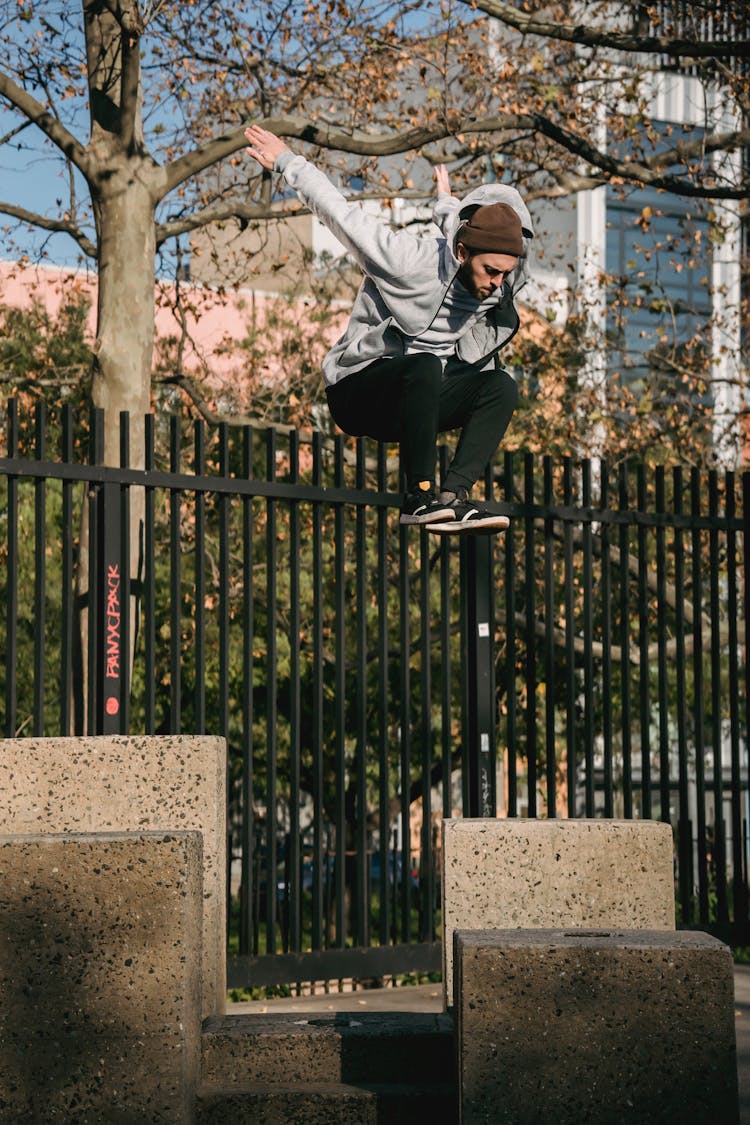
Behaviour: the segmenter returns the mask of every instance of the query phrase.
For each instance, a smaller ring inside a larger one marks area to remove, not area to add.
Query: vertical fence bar
[[[633,819],[632,740],[632,713],[631,709],[632,689],[630,646],[630,559],[629,524],[625,520],[620,524],[618,541],[619,551],[620,596],[619,601],[620,629],[619,633],[621,653],[620,664],[622,755],[623,781],[623,814],[626,819]],[[626,464],[621,464],[619,472],[619,506],[621,512],[627,513],[629,505],[628,470]]]
[[[34,481],[34,669],[32,731],[35,736],[42,736],[44,732],[46,604],[46,479],[38,475]],[[47,416],[45,400],[38,400],[35,416],[35,455],[38,462],[46,460],[46,434]]]
[[[18,555],[19,539],[18,516],[18,476],[8,472],[7,479],[8,529],[7,540],[7,570],[6,577],[7,599],[6,628],[5,734],[9,738],[15,737],[17,732],[17,673],[18,651],[18,581],[19,559]],[[16,399],[10,399],[8,403],[7,432],[8,457],[12,460],[19,456],[18,422],[18,407]]]
[[[583,517],[582,536],[582,573],[583,675],[584,722],[583,727],[585,772],[585,808],[587,817],[593,817],[595,812],[594,728],[593,653],[593,590],[592,535],[590,512],[592,500],[591,462],[586,460],[581,464]]]
[[[121,734],[129,734],[130,728],[131,632],[131,604],[135,592],[134,588],[135,584],[130,565],[131,545],[130,517],[131,497],[130,486],[126,484],[120,487],[120,537],[122,588],[121,611],[122,656],[119,730]],[[130,464],[130,415],[126,412],[120,412],[120,466],[127,469]]]
[[[644,819],[652,819],[651,762],[650,754],[649,627],[648,546],[646,524],[639,520],[637,532],[638,567],[639,670],[639,702],[641,750],[642,804],[641,814]],[[639,513],[646,513],[647,495],[645,469],[643,465],[637,465],[637,501]]]
[[[705,716],[703,626],[702,537],[698,523],[701,513],[701,478],[698,470],[691,470],[691,514],[693,518],[693,527],[691,537],[693,604],[693,660],[695,755],[696,783],[698,876],[699,886],[699,922],[706,924],[709,920],[709,905],[706,806],[705,779]]]
[[[64,737],[73,734],[73,660],[74,652],[73,637],[74,615],[74,571],[73,554],[74,542],[73,481],[63,479],[61,483],[61,605],[60,734]],[[70,404],[65,403],[61,409],[61,460],[65,465],[73,462],[73,416]]]
[[[169,489],[170,535],[170,733],[175,734],[180,733],[182,648],[181,641],[181,545],[180,523],[181,492],[175,488]],[[170,415],[170,472],[176,475],[180,473],[180,442],[179,419],[176,415]]]
[[[746,923],[748,902],[744,868],[742,820],[742,796],[741,783],[738,646],[737,545],[734,523],[736,517],[735,474],[729,470],[725,475],[725,514],[727,525],[727,611],[728,633],[728,676],[730,736],[732,856],[732,916],[736,926]]]
[[[356,829],[354,833],[356,914],[356,941],[363,946],[369,943],[369,915],[367,773],[367,625],[366,617],[367,581],[367,508],[364,503],[356,504],[355,521],[355,571],[356,635],[355,662],[356,672],[355,719]],[[365,487],[365,439],[357,438],[356,445],[355,487],[361,492]]]
[[[674,536],[675,641],[676,709],[678,752],[679,806],[677,833],[678,859],[678,899],[682,921],[686,924],[692,919],[692,846],[690,818],[686,680],[687,670],[685,647],[685,581],[684,532],[679,522],[683,512],[683,471],[678,467],[673,470],[673,501],[676,520]]]
[[[265,862],[266,882],[266,953],[276,952],[277,879],[277,771],[278,767],[277,716],[278,712],[277,653],[277,520],[276,503],[271,497],[266,500],[266,605],[267,609],[266,650],[266,848]],[[265,432],[266,450],[266,477],[270,482],[276,479],[276,433],[272,428]]]
[[[663,522],[657,522],[655,534],[656,541],[657,657],[657,688],[659,715],[659,771],[660,819],[666,823],[671,823],[670,802],[670,764],[669,745],[670,733],[668,693],[666,587],[666,552],[665,529]],[[657,517],[665,515],[666,508],[665,493],[665,472],[663,466],[657,466],[655,476],[655,509]]]
[[[441,710],[441,762],[442,784],[442,806],[444,819],[451,818],[453,814],[452,785],[452,713],[451,608],[451,556],[450,543],[448,537],[442,537],[439,541],[440,577],[440,615],[439,622]],[[447,467],[447,448],[442,444],[439,448],[439,479],[445,479]]]
[[[300,674],[301,644],[300,577],[300,525],[299,500],[293,499],[289,507],[289,579],[290,585],[289,622],[290,682],[290,795],[289,800],[290,832],[288,860],[290,873],[289,894],[290,928],[289,935],[290,949],[298,953],[302,946],[302,866],[299,822],[301,803],[301,683]],[[289,435],[290,484],[299,485],[299,432],[293,429]]]
[[[99,644],[102,626],[100,608],[104,588],[100,578],[101,555],[101,531],[102,485],[92,485],[89,490],[89,553],[87,607],[87,661],[88,675],[87,730],[89,734],[98,734],[102,728],[98,726],[101,679],[101,653]],[[104,456],[103,410],[91,409],[89,459],[91,465],[102,465]]]
[[[610,525],[606,518],[609,507],[609,469],[605,462],[600,463],[600,509],[603,517],[600,526],[601,560],[601,607],[602,663],[601,700],[602,715],[604,818],[614,817],[613,725],[612,714],[613,681],[612,674],[612,620],[611,548]]]
[[[510,525],[505,534],[505,645],[506,656],[505,665],[505,683],[507,722],[507,816],[512,817],[518,816],[517,791],[517,740],[516,717],[516,601],[515,533],[514,523],[512,519]],[[514,460],[511,451],[504,454],[504,487],[506,503],[512,504],[514,499]]]
[[[253,950],[257,952],[261,950],[260,932],[262,876],[263,868],[263,830],[261,825],[256,825],[253,848],[253,876],[252,883],[253,887],[252,914],[252,930],[251,945]]]
[[[547,454],[543,460],[543,503],[545,511],[544,524],[544,619],[545,623],[544,640],[545,712],[545,760],[546,764],[547,816],[551,818],[556,816],[556,773],[555,702],[555,615],[554,560],[555,554],[554,531],[554,520],[549,511],[554,502],[552,460]]]
[[[243,642],[242,713],[243,717],[242,740],[242,783],[240,918],[239,948],[242,955],[257,954],[257,946],[253,944],[254,858],[255,826],[254,799],[254,762],[253,749],[254,698],[253,694],[255,631],[254,596],[254,535],[253,498],[245,493],[242,498],[242,624]],[[242,473],[245,481],[253,478],[253,430],[247,425],[242,432]],[[198,554],[199,541],[196,534],[196,576],[200,571],[202,583],[196,585],[196,614],[198,610],[198,596],[200,591],[201,611],[195,622],[203,622],[203,559],[205,547],[202,535]],[[203,440],[196,429],[196,465],[202,465]],[[203,515],[203,493],[196,493],[196,521],[200,510]],[[203,679],[204,658],[201,650],[200,661],[196,650],[196,668]],[[196,710],[199,711],[200,696],[196,700]],[[206,471],[201,467],[200,476]],[[203,624],[199,630],[203,635]]]
[[[409,569],[408,528],[399,524],[399,642],[400,651],[399,672],[400,694],[400,752],[399,775],[401,851],[400,864],[400,935],[402,943],[410,941],[411,898],[410,877],[411,871],[410,803],[411,789],[411,710],[410,706],[411,670],[410,590]],[[397,865],[394,869],[394,879],[398,879],[399,871]]]
[[[464,769],[468,776],[469,815],[473,817],[490,817],[495,815],[493,767],[495,738],[494,702],[494,639],[490,616],[492,572],[492,539],[488,536],[473,535],[461,540],[461,566],[465,569],[467,590],[465,632],[465,645],[468,661],[468,683],[464,703],[467,713],[468,741],[464,748]]]
[[[421,763],[422,822],[419,873],[420,905],[421,924],[419,937],[421,941],[430,941],[434,935],[434,906],[432,890],[431,774],[432,770],[432,746],[431,713],[432,695],[430,597],[430,544],[427,531],[423,528],[420,533],[420,673],[422,758]]]
[[[219,660],[218,729],[220,734],[226,738],[229,747],[229,689],[230,655],[230,521],[231,508],[230,496],[223,490],[218,494],[219,540],[218,571],[219,589],[218,609],[219,617]],[[223,483],[230,479],[229,429],[227,423],[221,423],[218,428],[219,472]],[[276,544],[274,539],[274,567],[276,560]],[[276,714],[274,710],[273,719],[275,724]],[[228,784],[227,793],[231,792]]]
[[[325,793],[324,788],[324,725],[323,626],[323,530],[322,507],[320,500],[316,498],[312,504],[311,520],[313,607],[312,634],[312,727],[311,731],[313,822],[312,890],[312,949],[323,949],[324,890],[329,880],[330,857],[327,848],[324,856]],[[317,497],[322,486],[322,446],[320,433],[314,431],[312,453],[312,481]]]
[[[144,717],[145,733],[150,734],[154,732],[156,725],[156,711],[155,624],[155,495],[153,486],[147,484],[145,489],[144,536],[144,579],[143,602],[144,670]],[[145,418],[145,467],[147,475],[154,470],[155,451],[154,414],[148,414]]]
[[[524,499],[527,511],[524,523],[524,587],[525,623],[526,739],[527,775],[527,800],[528,816],[534,818],[537,814],[537,717],[536,706],[537,684],[536,647],[535,567],[535,537],[532,510],[534,503],[534,454],[526,453],[524,460]]]
[[[710,470],[708,487],[710,528],[709,533],[709,597],[711,628],[711,648],[710,657],[711,679],[711,727],[713,778],[714,822],[714,840],[713,855],[717,904],[717,919],[721,925],[729,921],[726,876],[726,837],[723,810],[723,757],[721,711],[721,686],[722,672],[720,590],[720,549],[718,524],[719,514],[719,495],[718,474],[716,470]]]
[[[206,669],[206,618],[205,614],[206,600],[205,576],[206,528],[206,496],[203,488],[195,488],[194,578],[195,585],[194,664],[195,674],[194,693],[194,724],[196,733],[201,734],[206,732],[206,712],[205,691]],[[201,478],[206,475],[205,424],[202,419],[196,419],[193,428],[193,463],[195,476]]]
[[[567,783],[568,792],[567,796],[568,816],[573,818],[577,812],[577,757],[575,716],[576,712],[575,635],[575,617],[573,555],[573,530],[569,519],[565,519],[563,526],[565,629],[566,723]],[[573,500],[572,469],[571,459],[566,457],[563,462],[563,503],[566,508],[572,506]]]
[[[380,717],[377,735],[378,773],[378,844],[379,876],[378,881],[379,921],[378,932],[380,945],[389,943],[391,921],[388,889],[389,861],[390,783],[389,758],[388,621],[388,507],[378,506],[376,516],[377,566],[376,589],[377,611],[377,712]],[[377,443],[377,488],[381,494],[387,490],[387,472],[386,445]]]
[[[747,741],[750,736],[750,473],[746,472],[742,474],[742,549],[744,632],[743,640],[744,658],[744,688],[745,696],[744,705],[745,749],[745,769],[748,776],[747,784],[750,784],[750,764],[748,752]],[[745,884],[747,888],[747,841],[745,841],[744,856]],[[748,908],[746,903],[742,921],[746,921]]]
[[[346,945],[347,922],[345,911],[346,865],[347,852],[346,795],[346,711],[345,707],[346,671],[346,547],[344,535],[344,505],[338,501],[334,508],[334,598],[335,646],[335,762],[334,766],[335,786],[335,876],[336,946],[341,949]],[[341,489],[344,485],[344,449],[341,435],[334,438],[334,486]]]
[[[105,479],[97,489],[95,590],[90,598],[91,606],[95,607],[93,645],[96,664],[94,689],[95,701],[95,733],[121,733],[122,727],[121,715],[126,685],[124,670],[129,656],[124,647],[122,630],[123,618],[123,604],[126,598],[126,580],[123,564],[121,489],[116,483]]]

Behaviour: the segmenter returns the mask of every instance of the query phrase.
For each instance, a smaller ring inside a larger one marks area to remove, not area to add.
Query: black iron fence
[[[750,476],[561,461],[507,452],[488,470],[484,491],[512,521],[508,533],[492,537],[440,537],[398,524],[398,469],[383,446],[321,435],[206,427],[163,416],[149,417],[137,442],[144,468],[129,467],[130,425],[123,417],[120,468],[100,466],[103,437],[99,415],[85,424],[63,409],[52,433],[44,413],[21,420],[12,402],[4,419],[8,457],[0,459],[0,645],[6,654],[0,693],[5,736],[101,731],[223,734],[229,745],[230,984],[241,985],[399,972],[439,967],[439,821],[449,815],[654,817],[673,823],[679,923],[704,927],[744,944],[748,937],[748,678],[746,621]]]

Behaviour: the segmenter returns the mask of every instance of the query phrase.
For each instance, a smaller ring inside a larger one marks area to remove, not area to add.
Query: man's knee
[[[484,384],[484,399],[486,404],[501,404],[507,410],[513,413],[518,405],[519,397],[518,385],[513,377],[503,369],[492,371]]]

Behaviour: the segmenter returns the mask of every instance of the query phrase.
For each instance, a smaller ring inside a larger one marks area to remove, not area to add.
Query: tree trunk
[[[94,371],[92,381],[92,404],[104,412],[104,464],[114,466],[121,465],[120,416],[123,411],[129,414],[129,467],[144,468],[144,419],[150,408],[150,389],[154,336],[155,233],[153,193],[148,181],[151,169],[146,163],[134,172],[132,156],[126,169],[109,177],[96,205],[99,243],[99,274]],[[79,728],[93,730],[93,717],[87,714],[89,691],[89,645],[98,641],[91,631],[88,612],[89,538],[88,513],[85,509],[81,527],[78,579],[81,648],[80,693],[76,708]],[[121,654],[121,661],[133,670],[137,592],[140,588],[145,499],[144,489],[130,488],[129,580],[121,582],[122,597],[129,596],[130,641],[128,654]]]
[[[150,408],[150,389],[154,336],[155,233],[153,192],[148,181],[150,168],[134,169],[132,156],[126,168],[112,177],[98,205],[98,219],[100,254],[95,361],[92,388],[92,403],[105,412],[105,464],[120,465],[119,415],[123,411],[129,412],[131,421],[130,465],[143,468],[143,418]]]
[[[125,455],[130,468],[144,468],[144,419],[150,408],[150,388],[154,341],[155,207],[165,188],[164,173],[148,155],[142,134],[141,37],[144,27],[137,0],[119,0],[116,5],[95,0],[82,0],[90,97],[91,137],[85,153],[86,173],[96,221],[98,273],[97,327],[91,388],[92,404],[104,412],[104,465],[117,467],[122,463],[120,415],[129,414],[129,447]],[[115,723],[119,723],[123,671],[132,666],[135,638],[135,613],[146,496],[142,488],[130,488],[128,573],[121,573],[120,558],[115,545],[110,569],[96,577],[100,599],[107,590],[107,604],[101,625],[107,637],[97,637],[89,621],[89,526],[87,510],[82,519],[77,583],[81,642],[80,695],[76,712],[85,729],[93,730],[95,717],[87,714],[90,645],[96,645],[97,678],[104,686],[100,703]],[[123,652],[121,627],[125,598],[131,607],[130,652]],[[107,499],[115,508],[115,526],[119,528],[119,492]]]

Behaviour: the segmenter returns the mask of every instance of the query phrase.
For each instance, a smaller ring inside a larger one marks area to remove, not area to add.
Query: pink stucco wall
[[[288,330],[310,333],[310,314],[314,307],[312,298],[303,298],[291,302],[282,297],[246,290],[231,291],[221,298],[215,291],[183,284],[180,289],[187,333],[183,358],[184,369],[218,389],[220,385],[245,380],[251,360],[237,345],[253,330],[260,335],[260,346],[255,348],[252,362],[255,374],[270,379],[280,378],[283,372],[275,342],[280,323],[286,323]],[[0,261],[0,303],[25,308],[36,298],[54,316],[65,295],[77,290],[90,299],[89,330],[93,342],[96,325],[96,273],[48,265],[30,265]],[[155,362],[164,349],[159,346],[170,338],[178,339],[182,330],[180,321],[174,310],[176,291],[173,283],[158,283],[156,290],[156,333]],[[326,348],[340,332],[340,322],[336,319],[323,335],[320,345],[320,360]],[[266,330],[270,316],[275,328]]]

